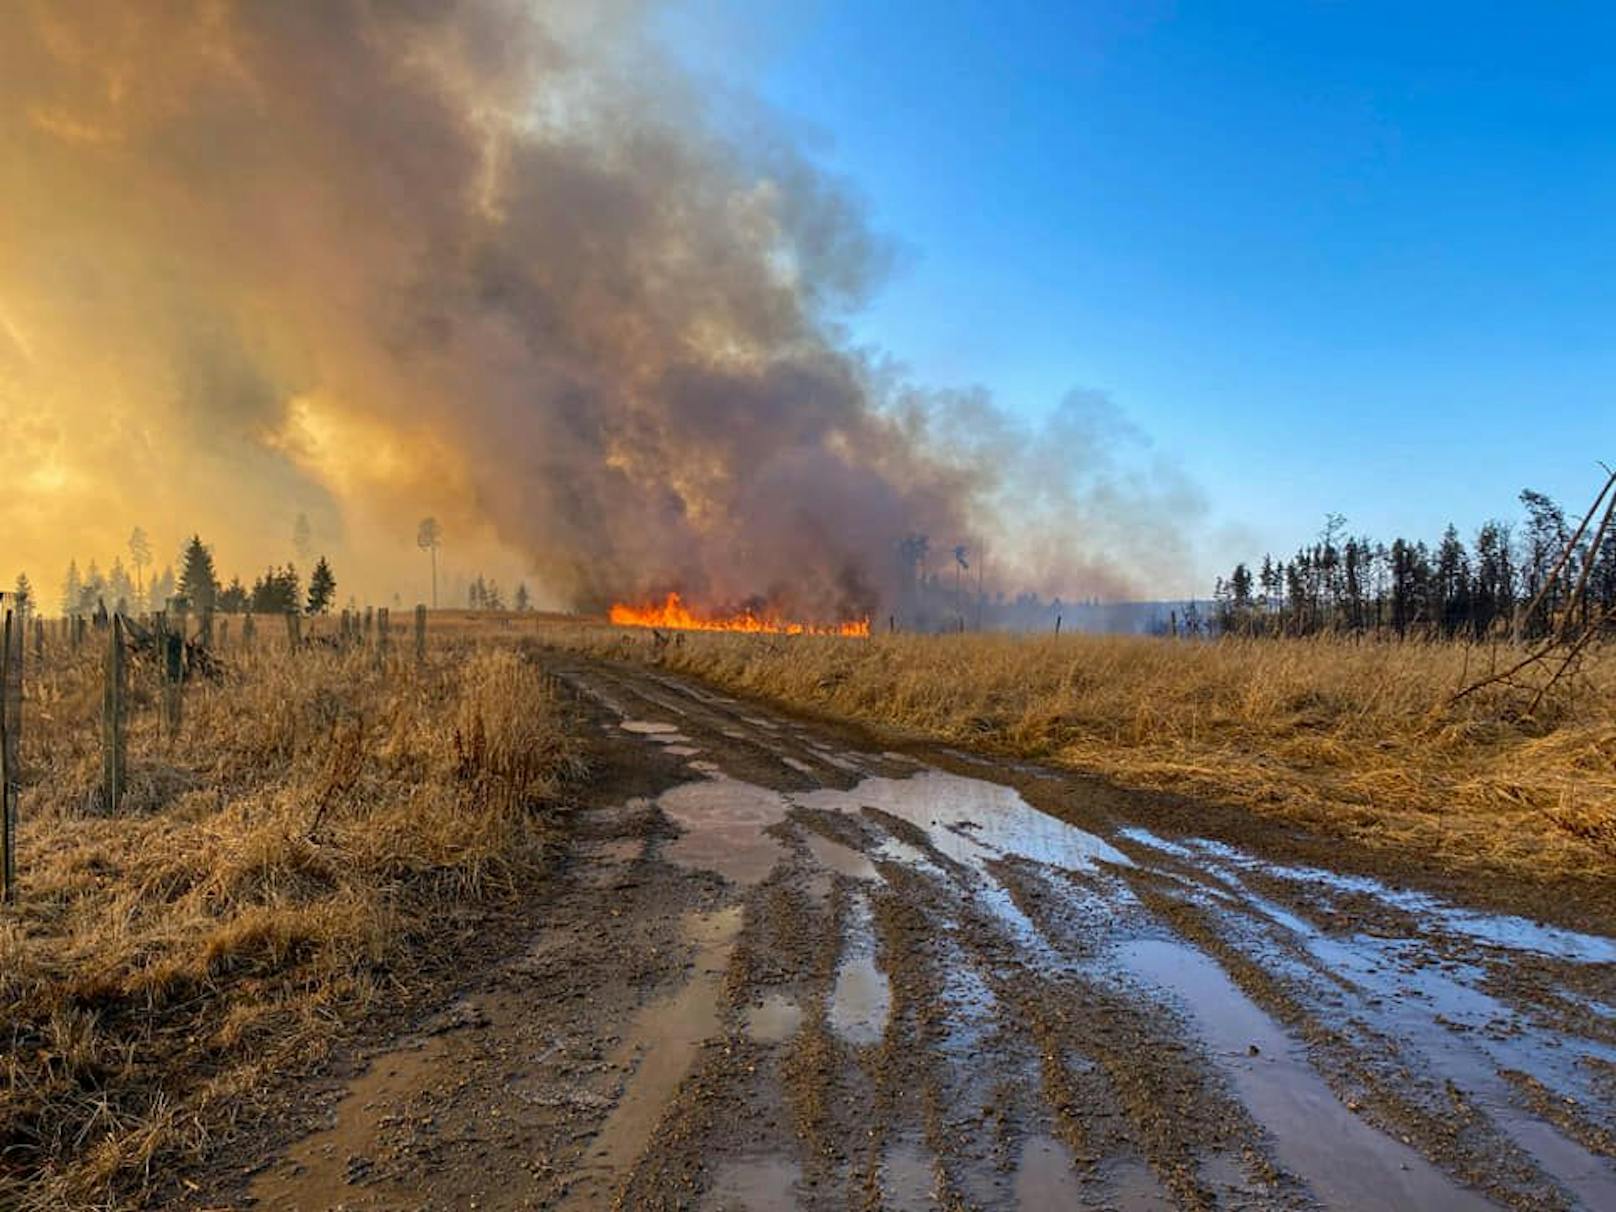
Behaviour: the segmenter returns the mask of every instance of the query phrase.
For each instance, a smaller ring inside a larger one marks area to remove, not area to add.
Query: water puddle
[[[744,1013],[747,1034],[753,1041],[761,1043],[779,1043],[793,1036],[799,1028],[802,1018],[802,1010],[794,1000],[784,994],[774,993],[764,998],[762,1002],[747,1006]]]
[[[936,771],[924,771],[909,778],[867,777],[849,792],[825,790],[798,797],[802,806],[843,811],[869,806],[917,826],[940,853],[964,865],[980,868],[991,858],[1011,856],[1070,870],[1094,870],[1101,861],[1125,867],[1134,866],[1130,859],[1101,838],[1033,808],[1013,788]]]
[[[1315,1072],[1285,1032],[1235,986],[1216,963],[1195,949],[1176,942],[1143,939],[1120,948],[1117,955],[1127,969],[1156,987],[1175,995],[1247,1109],[1272,1135],[1279,1161],[1304,1179],[1326,1205],[1368,1211],[1374,1209],[1484,1209],[1492,1206],[1480,1197],[1458,1187],[1417,1152],[1368,1125],[1345,1108]]]
[[[1328,892],[1370,896],[1425,923],[1433,923],[1448,932],[1488,946],[1511,950],[1524,950],[1568,961],[1587,964],[1616,964],[1616,939],[1545,925],[1514,915],[1485,913],[1456,907],[1428,894],[1406,889],[1395,889],[1369,877],[1342,874],[1312,867],[1294,867],[1264,862],[1228,845],[1204,839],[1193,839],[1194,849],[1243,869]]]
[[[632,720],[624,720],[618,725],[624,732],[655,737],[660,734],[675,733],[679,730],[675,724],[654,721]]]
[[[857,880],[875,881],[880,878],[872,862],[863,854],[841,843],[814,832],[806,831],[806,843],[815,860],[820,866]]]
[[[744,885],[759,882],[767,876],[783,852],[781,844],[763,830],[785,818],[788,806],[784,798],[773,791],[720,775],[674,787],[658,798],[661,810],[684,830],[681,836],[664,848],[668,860],[693,869],[712,870]]]
[[[815,773],[814,767],[810,764],[789,756],[780,755],[779,760],[785,765],[801,773],[811,775]]]
[[[1030,1137],[1024,1144],[1015,1177],[1014,1192],[1017,1208],[1029,1212],[1041,1212],[1056,1208],[1076,1208],[1081,1206],[1081,1190],[1073,1156],[1065,1145],[1051,1136]]]
[[[800,1206],[795,1191],[801,1176],[797,1164],[787,1159],[770,1157],[725,1163],[717,1172],[713,1185],[701,1205],[704,1212],[791,1212]]]
[[[447,1050],[446,1036],[437,1035],[408,1042],[403,1047],[376,1057],[365,1072],[352,1082],[335,1109],[333,1126],[309,1135],[292,1149],[283,1163],[261,1173],[251,1184],[250,1193],[261,1206],[276,1208],[339,1207],[356,1200],[356,1185],[363,1183],[364,1174],[356,1170],[356,1162],[368,1168],[368,1156],[374,1152],[380,1122],[388,1111],[404,1104],[413,1093],[424,1088]]]
[[[668,744],[665,749],[668,754],[683,757],[693,757],[701,753],[701,749],[690,745],[682,744]]]
[[[875,1044],[882,1036],[892,1001],[887,976],[877,967],[871,914],[867,898],[861,894],[850,899],[847,937],[832,997],[828,1018],[831,1028],[845,1041],[857,1045]]]
[[[723,974],[742,923],[743,908],[737,905],[709,913],[687,913],[682,923],[684,937],[697,947],[690,979],[678,991],[641,1009],[614,1058],[614,1063],[634,1070],[619,1100],[587,1154],[584,1170],[562,1207],[583,1208],[600,1206],[601,1182],[607,1186],[626,1175],[647,1144],[664,1108],[689,1070],[701,1044],[720,1033],[718,1006]]]
[[[935,1178],[929,1156],[918,1143],[901,1142],[886,1150],[881,1169],[882,1207],[900,1212],[924,1212],[937,1206],[934,1198]]]

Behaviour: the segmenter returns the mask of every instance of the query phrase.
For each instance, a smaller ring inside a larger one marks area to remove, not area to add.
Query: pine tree
[[[115,558],[107,579],[109,602],[109,607],[125,614],[130,613],[136,594],[134,583],[130,579],[121,559]]]
[[[26,572],[20,572],[16,580],[14,590],[17,608],[21,611],[27,611],[34,608],[33,590]]]
[[[530,607],[530,596],[524,581],[517,585],[514,595],[514,607],[517,612],[526,612]]]
[[[306,611],[309,615],[324,614],[329,610],[336,590],[336,581],[325,557],[321,556],[311,574],[308,592]]]
[[[218,585],[211,552],[203,543],[198,535],[194,535],[186,547],[182,557],[182,570],[179,587],[180,595],[186,598],[192,608],[201,611],[213,610],[218,592]]]
[[[75,558],[70,562],[63,581],[61,606],[63,614],[69,616],[77,615],[80,605],[79,601],[83,588],[83,581]]]
[[[128,549],[131,556],[131,562],[136,571],[136,582],[137,598],[144,593],[143,569],[151,563],[151,547],[148,537],[141,527],[137,526],[132,530],[128,543]]]

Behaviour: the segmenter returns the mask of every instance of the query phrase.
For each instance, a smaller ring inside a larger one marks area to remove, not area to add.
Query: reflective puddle
[[[633,1070],[624,1091],[588,1153],[582,1170],[563,1208],[591,1208],[601,1206],[602,1189],[624,1176],[643,1150],[662,1111],[691,1066],[700,1045],[719,1031],[718,1004],[723,973],[742,923],[742,907],[734,906],[713,912],[687,914],[682,923],[684,937],[697,946],[693,969],[687,984],[669,996],[643,1008],[613,1059],[616,1064]]]
[[[1454,1184],[1414,1150],[1381,1133],[1347,1110],[1302,1056],[1287,1034],[1229,980],[1219,965],[1195,949],[1176,942],[1143,939],[1118,948],[1119,961],[1147,983],[1175,995],[1250,1113],[1272,1136],[1279,1161],[1306,1181],[1328,1206],[1389,1212],[1412,1208],[1436,1210],[1491,1208],[1492,1204]]]
[[[783,1041],[795,1034],[802,1020],[802,1010],[794,1000],[783,994],[776,993],[768,996],[760,1003],[747,1006],[744,1012],[747,1034],[752,1040],[762,1043],[775,1043]]]
[[[806,843],[816,862],[821,866],[854,879],[869,881],[877,881],[879,876],[872,862],[863,854],[845,845],[809,830],[806,834]]]
[[[891,997],[888,978],[876,965],[871,913],[867,898],[860,893],[850,899],[847,935],[827,1018],[834,1032],[847,1042],[857,1045],[874,1044],[880,1040],[890,1008]]]
[[[772,1157],[728,1162],[718,1170],[713,1185],[701,1205],[705,1212],[789,1212],[801,1206],[794,1192],[801,1176],[796,1163],[786,1159]]]

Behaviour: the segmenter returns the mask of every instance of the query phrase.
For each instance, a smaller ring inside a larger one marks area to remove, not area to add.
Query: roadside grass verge
[[[1488,669],[1489,651],[1441,643],[1354,642],[1344,639],[1226,639],[1202,643],[1120,636],[879,636],[864,640],[689,633],[657,652],[641,632],[575,626],[555,629],[555,640],[604,654],[655,660],[734,690],[830,716],[903,730],[981,752],[1042,761],[1105,777],[1113,783],[1242,806],[1258,816],[1446,867],[1494,870],[1531,881],[1616,876],[1616,646],[1592,652],[1575,694],[1559,694],[1532,718],[1519,713],[1519,699],[1496,687],[1450,705],[1452,692]]]
[[[162,737],[154,671],[136,667],[131,693],[128,795],[116,816],[100,809],[99,661],[87,655],[51,657],[32,674],[25,717],[19,902],[0,914],[0,1205],[25,1209],[134,1207],[162,1199],[175,1175],[261,1115],[268,1078],[309,1071],[367,1011],[398,1003],[418,983],[416,967],[442,948],[454,922],[543,876],[555,833],[549,809],[582,770],[558,700],[536,667],[509,646],[433,643],[422,669],[410,659],[379,660],[375,650],[229,653],[221,680],[186,687],[182,731],[172,742]]]

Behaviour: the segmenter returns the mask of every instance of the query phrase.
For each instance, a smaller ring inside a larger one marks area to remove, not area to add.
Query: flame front
[[[623,626],[653,627],[686,630],[801,635],[830,635],[866,637],[871,633],[868,618],[836,624],[820,625],[784,620],[771,615],[760,615],[749,610],[727,615],[698,614],[684,605],[679,594],[670,592],[663,602],[637,606],[619,603],[612,606],[609,613],[610,623]]]

